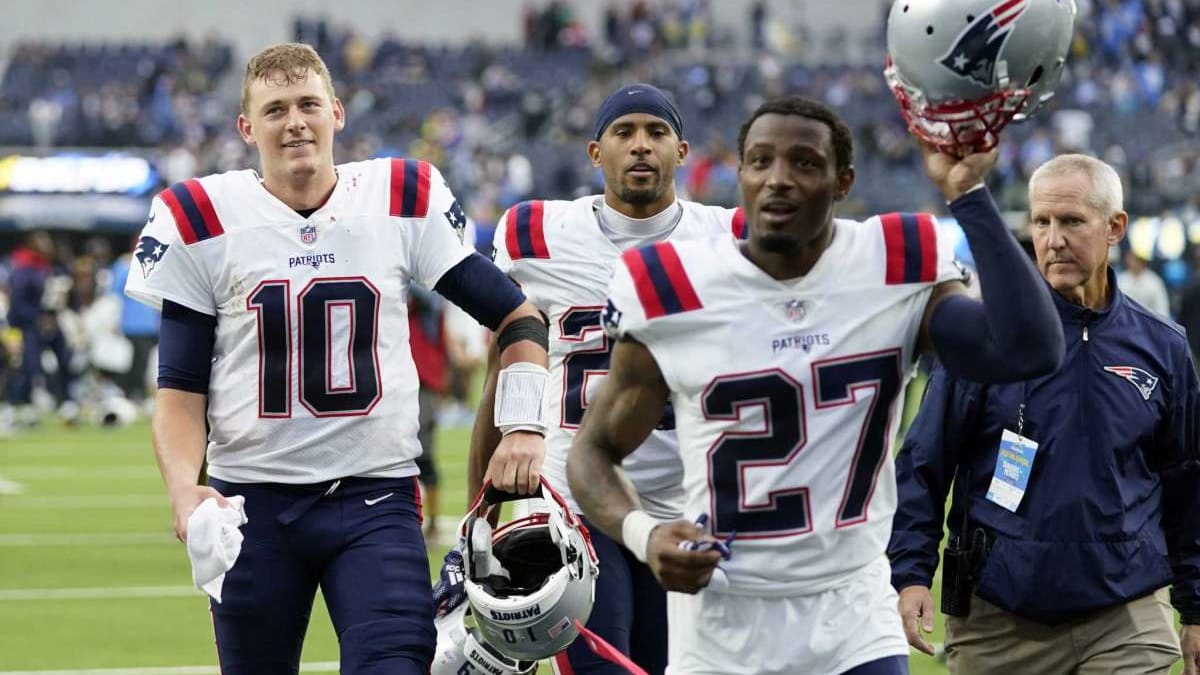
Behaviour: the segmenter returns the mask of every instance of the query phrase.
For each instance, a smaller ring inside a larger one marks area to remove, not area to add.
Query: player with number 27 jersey
[[[387,158],[339,165],[337,185],[327,202],[306,219],[264,189],[256,173],[245,169],[177,183],[156,197],[136,255],[140,268],[129,275],[128,294],[155,306],[165,299],[210,316],[218,316],[208,402],[210,474],[224,481],[311,484],[343,477],[402,477],[416,474],[418,381],[408,344],[406,297],[410,277],[429,288],[469,254],[457,235],[456,201],[436,168],[422,161]]]
[[[837,587],[870,563],[879,560],[888,540],[896,499],[890,444],[899,423],[900,393],[912,369],[923,310],[935,284],[963,276],[931,215],[894,213],[859,222],[835,218],[833,241],[807,276],[777,282],[740,253],[733,239],[661,243],[625,253],[616,269],[604,321],[611,338],[631,337],[650,350],[672,394],[683,464],[687,515],[711,514],[713,535],[720,538],[736,533],[733,558],[722,563],[731,592],[758,595],[806,595]]]
[[[549,408],[544,473],[553,485],[560,488],[573,508],[577,508],[566,489],[566,455],[588,404],[588,396],[607,373],[612,343],[600,325],[608,284],[622,252],[601,229],[597,215],[603,196],[589,196],[570,201],[531,201],[512,206],[497,226],[494,239],[496,265],[520,285],[527,298],[548,316],[550,327],[549,365],[552,389],[547,398]],[[682,495],[679,486],[682,471],[675,442],[673,416],[668,409],[659,427],[622,465],[648,511],[661,518],[675,518],[681,515]],[[743,210],[711,206],[680,200],[678,222],[665,241],[738,237],[745,231]]]

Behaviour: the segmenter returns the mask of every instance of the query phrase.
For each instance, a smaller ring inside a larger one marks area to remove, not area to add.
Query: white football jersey
[[[732,592],[760,595],[816,593],[840,584],[862,567],[884,555],[897,500],[890,446],[899,425],[900,394],[912,370],[922,314],[936,282],[963,278],[947,242],[940,240],[931,215],[890,214],[861,222],[834,220],[835,237],[808,275],[797,280],[776,281],[742,255],[733,239],[660,243],[625,253],[615,272],[603,321],[611,336],[635,338],[651,351],[671,392],[684,471],[687,517],[709,514],[715,536],[735,535],[732,560],[724,563]]]
[[[409,346],[406,298],[410,278],[429,288],[470,252],[461,244],[462,211],[438,171],[426,162],[385,158],[337,166],[338,182],[327,202],[305,219],[266,190],[253,170],[235,171],[177,183],[155,197],[125,290],[130,296],[157,308],[165,299],[218,318],[208,398],[208,473],[230,482],[314,483],[348,476],[399,477],[417,474],[418,382]]]
[[[547,396],[550,425],[546,437],[546,455],[543,471],[550,483],[577,509],[566,480],[566,457],[592,393],[608,371],[611,342],[600,325],[608,284],[622,251],[602,231],[596,212],[604,197],[589,196],[570,201],[529,201],[511,207],[494,231],[495,264],[518,283],[529,300],[548,317],[550,326],[549,365],[552,387]],[[668,409],[659,428],[623,465],[649,512],[661,518],[678,518],[682,508],[681,465],[675,445],[673,416]],[[743,210],[709,206],[679,200],[682,213],[667,241],[737,236],[744,232]]]

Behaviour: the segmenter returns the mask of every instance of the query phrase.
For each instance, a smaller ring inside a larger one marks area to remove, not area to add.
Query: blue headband
[[[595,139],[599,140],[603,133],[612,122],[625,115],[633,113],[646,113],[660,118],[672,127],[679,138],[683,138],[683,124],[678,110],[668,97],[659,89],[649,84],[638,83],[622,87],[607,97],[597,113],[595,129]]]

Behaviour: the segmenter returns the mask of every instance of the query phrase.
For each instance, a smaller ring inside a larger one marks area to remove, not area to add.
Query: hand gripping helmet
[[[504,524],[493,531],[486,517],[498,503],[523,497],[502,493],[487,484],[476,499],[460,529],[466,569],[465,585],[468,603],[483,640],[500,653],[517,660],[537,660],[547,658],[565,649],[579,635],[575,621],[586,623],[592,609],[598,564],[587,530],[569,508],[561,496],[548,485],[543,477],[537,494],[546,502],[547,510]]]
[[[983,152],[997,145],[999,132],[1012,120],[1025,120],[1050,98],[1061,77],[1071,40],[1076,9],[1074,0],[893,0],[887,24],[888,60],[884,75],[913,134],[951,154],[962,154],[965,148]]]
[[[470,613],[468,605],[464,603],[435,621],[438,632],[436,654],[430,669],[430,675],[531,675],[536,671],[537,665],[536,661],[520,661],[505,656],[480,639],[477,626],[469,625]]]

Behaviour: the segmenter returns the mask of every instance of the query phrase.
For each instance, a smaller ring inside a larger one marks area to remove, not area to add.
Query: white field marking
[[[160,533],[74,533],[52,534],[0,534],[0,547],[76,546],[132,545],[151,544],[179,544],[174,536],[168,532],[164,531]]]
[[[37,588],[0,589],[0,601],[49,600],[119,599],[132,598],[159,598],[204,596],[204,592],[189,586],[128,586],[122,587]]]
[[[100,510],[130,508],[159,507],[166,509],[170,506],[168,498],[165,494],[144,495],[40,496],[17,495],[5,498],[3,502],[5,509],[45,510]]]
[[[100,479],[158,478],[158,469],[151,463],[130,465],[117,465],[94,467],[68,467],[43,465],[17,466],[6,467],[5,472],[11,479],[19,481],[37,480]]]
[[[54,670],[0,671],[0,675],[219,675],[219,670],[217,666],[180,666],[178,667],[149,667],[98,669]],[[300,673],[336,672],[339,670],[339,663],[335,661],[328,662],[313,662],[301,664]]]

